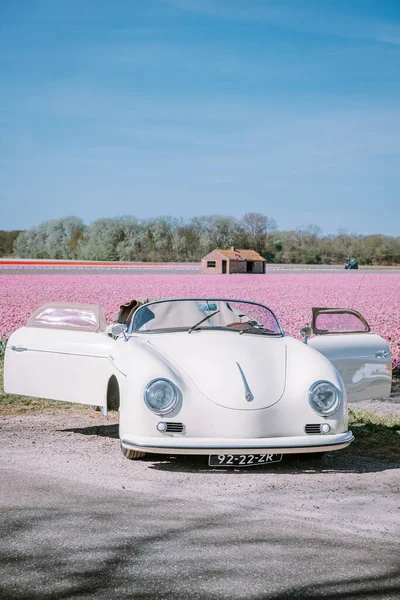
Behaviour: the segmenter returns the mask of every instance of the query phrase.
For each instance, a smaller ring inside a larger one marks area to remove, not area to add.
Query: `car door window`
[[[313,332],[317,335],[356,333],[366,333],[370,332],[370,327],[362,315],[358,311],[347,309],[313,308],[313,315],[312,324]]]
[[[90,304],[58,303],[55,302],[42,305],[37,308],[28,319],[26,326],[32,328],[39,328],[78,331],[97,332],[105,330],[107,325],[102,307],[100,305]]]

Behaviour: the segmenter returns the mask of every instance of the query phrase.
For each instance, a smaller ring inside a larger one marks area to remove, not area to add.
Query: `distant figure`
[[[348,259],[345,265],[345,269],[358,269],[359,266],[358,263],[357,259],[353,258],[348,258]]]

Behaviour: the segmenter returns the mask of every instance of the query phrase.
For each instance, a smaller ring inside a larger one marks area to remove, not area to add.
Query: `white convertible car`
[[[348,427],[347,401],[370,399],[389,395],[391,386],[391,356],[387,342],[372,332],[363,317],[354,310],[313,308],[312,326],[302,328],[303,342],[285,335],[274,313],[264,305],[248,301],[225,299],[169,299],[131,305],[122,322],[107,326],[102,308],[96,305],[50,303],[38,308],[23,327],[13,333],[8,342],[5,358],[5,392],[100,406],[102,410],[119,409],[121,450],[128,459],[138,459],[146,453],[207,455],[211,466],[259,465],[281,460],[283,453],[321,453],[346,448],[354,438]]]

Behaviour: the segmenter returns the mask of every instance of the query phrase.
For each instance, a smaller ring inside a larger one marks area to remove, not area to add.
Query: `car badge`
[[[245,398],[247,402],[251,402],[254,398],[253,394],[252,394],[245,376],[243,371],[241,367],[238,362],[236,363],[238,368],[244,385],[245,391]]]

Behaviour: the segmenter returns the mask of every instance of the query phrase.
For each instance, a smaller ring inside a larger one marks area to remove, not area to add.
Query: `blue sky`
[[[350,232],[400,235],[400,2],[396,0],[79,0],[19,0],[0,4],[0,229],[26,228],[59,216],[78,215],[87,223],[101,217],[129,214],[144,218],[160,215],[188,216],[207,214],[228,214],[239,217],[246,212],[261,212],[276,219],[280,229],[291,229],[314,222],[327,234],[346,227]]]

